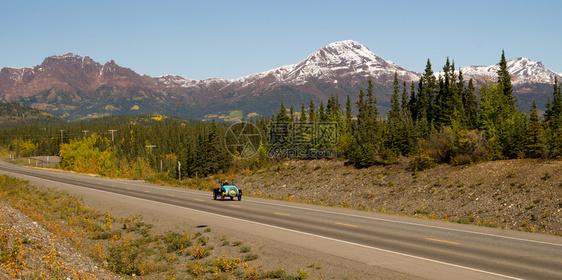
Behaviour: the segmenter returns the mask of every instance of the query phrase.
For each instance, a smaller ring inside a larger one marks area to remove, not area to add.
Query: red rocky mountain
[[[122,87],[138,86],[154,89],[159,88],[154,84],[154,79],[148,76],[141,76],[130,69],[119,66],[113,60],[102,65],[94,61],[87,56],[83,57],[69,53],[64,55],[47,57],[41,64],[34,67],[18,68],[2,68],[0,71],[0,95],[7,99],[12,99],[22,97],[28,97],[36,95],[41,92],[53,90],[74,93],[81,91],[93,91],[103,86]]]

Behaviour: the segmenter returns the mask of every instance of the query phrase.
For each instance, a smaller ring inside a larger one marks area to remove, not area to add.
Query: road
[[[442,222],[389,215],[245,197],[240,201],[214,201],[211,192],[199,191],[153,185],[142,182],[106,179],[97,177],[19,167],[0,161],[0,173],[23,178],[33,177],[69,185],[75,188],[86,188],[128,199],[135,199],[200,215],[210,224],[229,224],[233,228],[282,242],[414,276],[430,279],[562,279],[562,238],[560,237]]]

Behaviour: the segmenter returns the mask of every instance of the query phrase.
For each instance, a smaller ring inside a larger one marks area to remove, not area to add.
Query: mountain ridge
[[[269,115],[277,110],[281,101],[292,105],[308,104],[310,100],[325,101],[331,94],[350,95],[353,101],[357,98],[359,89],[366,86],[367,79],[372,78],[383,114],[388,107],[395,72],[400,81],[416,82],[422,74],[407,69],[393,62],[382,59],[363,45],[351,40],[333,42],[315,51],[300,62],[234,79],[214,78],[196,80],[176,75],[167,75],[155,77],[139,74],[129,68],[120,66],[112,60],[102,65],[88,57],[70,53],[48,57],[40,64],[32,67],[16,68],[5,67],[0,70],[0,101],[17,101],[44,110],[61,117],[74,120],[114,114],[135,114],[170,113],[176,116],[195,118],[208,118],[235,113],[238,117],[252,115]],[[561,76],[547,68],[539,61],[531,61],[525,57],[507,61],[514,85],[522,87],[523,100],[531,99],[535,94],[538,102],[545,100],[547,85],[553,83],[555,76]],[[498,65],[486,66],[467,66],[459,68],[466,82],[472,77],[479,84],[494,80]]]

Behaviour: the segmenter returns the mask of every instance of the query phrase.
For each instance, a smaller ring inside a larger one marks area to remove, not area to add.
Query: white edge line
[[[351,214],[334,212],[330,211],[309,208],[299,207],[300,206],[282,205],[245,199],[248,201],[256,203],[276,206],[280,206],[302,210],[306,210],[318,212],[331,214],[335,214],[352,217],[359,218],[374,220],[383,221],[393,223],[404,224],[423,227],[440,229],[444,230],[460,232],[469,233],[474,234],[514,240],[536,243],[545,244],[545,245],[562,246],[562,244],[533,240],[514,237],[497,235],[496,234],[484,233],[472,231],[458,229],[448,228],[437,226],[413,223],[409,222],[397,221],[387,219],[371,217]]]

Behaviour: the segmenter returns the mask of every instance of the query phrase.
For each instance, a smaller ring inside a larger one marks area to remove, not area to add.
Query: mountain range
[[[284,66],[267,71],[231,80],[216,78],[195,80],[175,75],[153,77],[138,74],[132,70],[118,65],[113,60],[102,65],[87,56],[83,57],[72,53],[48,57],[38,66],[23,68],[1,68],[0,73],[0,101],[16,101],[45,111],[70,121],[120,114],[163,114],[187,118],[235,120],[260,115],[269,116],[278,109],[282,100],[288,108],[292,103],[299,111],[302,103],[308,104],[312,98],[317,105],[326,100],[333,94],[338,95],[342,104],[349,93],[352,101],[356,100],[360,88],[364,88],[370,76],[373,82],[381,113],[388,110],[394,72],[398,74],[399,80],[409,83],[418,80],[421,74],[406,69],[392,62],[380,58],[360,43],[349,40],[332,43],[315,51],[299,63]],[[508,62],[508,70],[511,74],[515,92],[522,109],[528,108],[534,99],[542,108],[552,93],[553,77],[561,75],[548,69],[539,61],[532,61],[526,58],[518,58]],[[465,82],[472,78],[479,84],[495,80],[498,64],[489,66],[469,66],[461,68]]]

